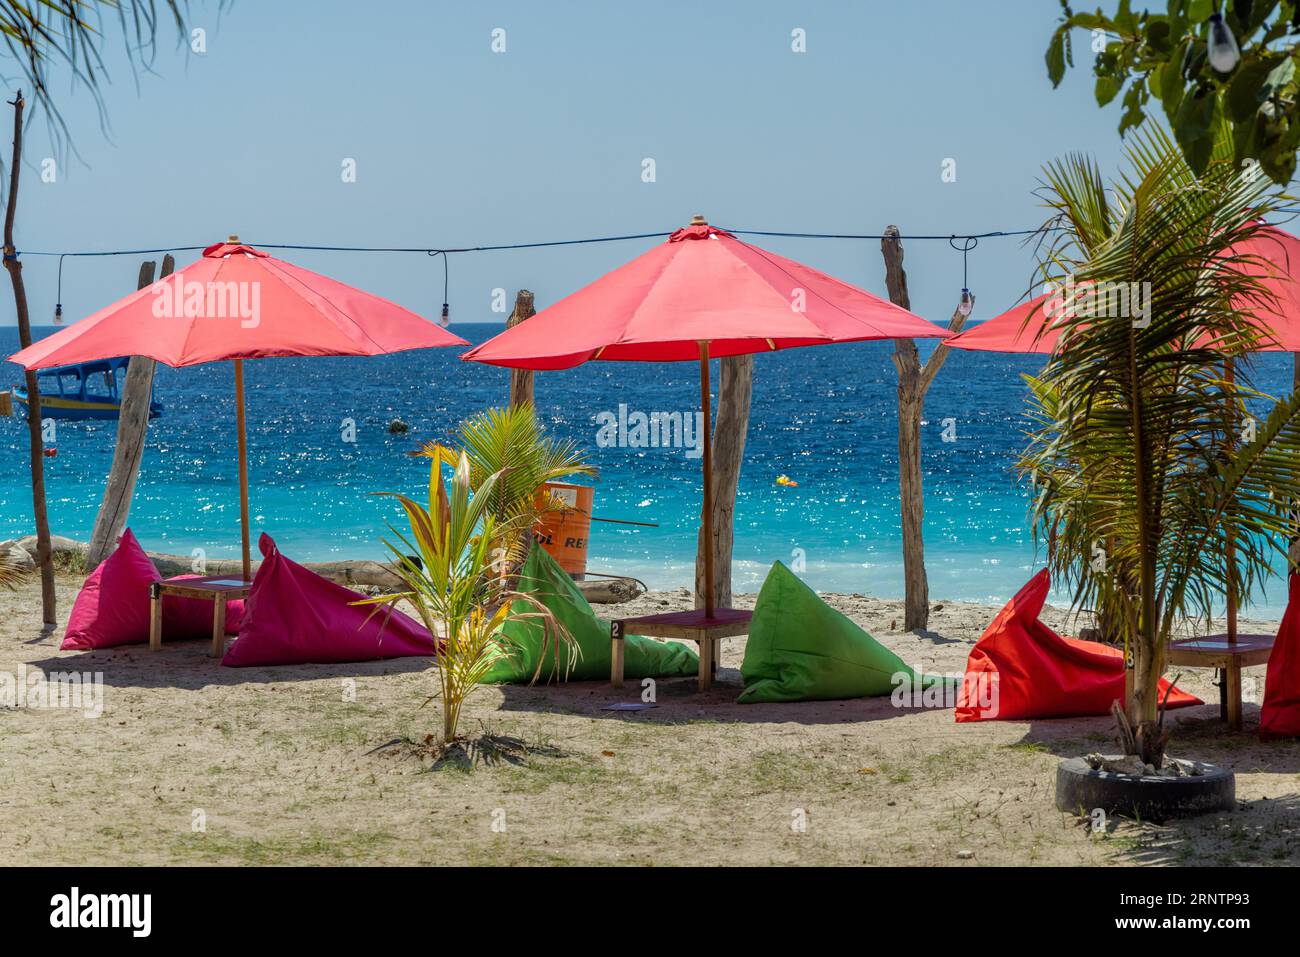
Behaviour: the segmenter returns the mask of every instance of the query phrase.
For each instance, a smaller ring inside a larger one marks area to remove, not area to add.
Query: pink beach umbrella
[[[246,359],[295,356],[372,356],[422,348],[468,345],[464,340],[401,306],[278,259],[233,238],[206,248],[199,260],[9,357],[13,363],[35,370],[126,355],[141,355],[174,367],[229,360],[234,361],[240,488],[243,576],[251,580],[246,428],[242,361]]]
[[[550,370],[570,368],[588,361],[699,361],[703,422],[703,524],[706,542],[712,543],[711,460],[709,359],[827,343],[903,338],[940,338],[947,331],[902,308],[833,277],[740,240],[696,216],[692,224],[673,233],[667,241],[465,354],[462,359],[521,369]],[[715,609],[711,546],[705,548],[705,606],[702,624],[716,621],[715,612],[735,613],[730,609]]]
[[[1271,297],[1270,301],[1253,303],[1254,320],[1260,331],[1255,350],[1300,353],[1300,239],[1275,227],[1265,227],[1256,235],[1233,250],[1255,258],[1250,271],[1261,272],[1260,283]],[[1049,354],[1055,349],[1060,332],[1054,322],[1063,306],[1059,293],[1047,293],[1020,304],[995,317],[947,338],[945,344],[956,349],[1008,353]]]

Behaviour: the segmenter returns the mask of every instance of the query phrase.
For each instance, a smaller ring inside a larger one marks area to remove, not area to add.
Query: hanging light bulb
[[[54,324],[59,325],[62,321],[62,308],[61,301],[63,260],[67,254],[60,254],[58,261],[56,304],[54,315]]]
[[[427,255],[433,257],[442,256],[444,268],[444,292],[439,324],[445,328],[449,326],[450,322],[449,304],[447,300],[449,299],[449,267],[447,253],[443,250],[427,250]]]
[[[961,245],[958,245],[956,236],[951,236],[948,241],[951,247],[961,252],[963,257],[963,285],[959,304],[957,310],[961,316],[968,317],[973,309],[974,298],[968,286],[968,255],[978,244],[978,238],[973,236],[963,237]]]
[[[1212,67],[1221,74],[1230,73],[1240,61],[1240,51],[1232,30],[1226,25],[1221,14],[1216,12],[1209,17],[1208,59]]]

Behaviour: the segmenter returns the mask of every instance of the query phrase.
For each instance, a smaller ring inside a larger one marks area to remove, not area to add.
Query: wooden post
[[[534,404],[534,370],[514,369],[511,372],[510,405],[515,406],[525,403]],[[527,290],[518,290],[513,310],[506,323],[506,328],[510,329],[536,314],[534,306],[534,294]]]
[[[25,381],[28,397],[28,418],[34,521],[37,540],[37,559],[41,573],[43,622],[47,626],[57,625],[57,597],[55,587],[52,546],[46,505],[41,401],[37,374],[26,370]],[[3,263],[11,277],[21,348],[28,348],[32,343],[31,325],[20,260],[16,248],[13,234],[22,159],[23,114],[25,103],[20,89],[10,105],[14,107],[13,141],[7,202],[4,226]]]
[[[227,609],[227,601],[225,595],[219,593],[214,596],[213,637],[211,656],[215,658],[220,658],[224,655]]]
[[[1226,593],[1226,617],[1227,639],[1230,644],[1237,641],[1238,625],[1237,564],[1235,540],[1235,528],[1230,523],[1225,529],[1225,537]],[[1230,451],[1235,442],[1236,418],[1230,405],[1227,424],[1229,433],[1225,438]],[[1229,357],[1224,360],[1224,374],[1226,383],[1230,386],[1235,383],[1235,364],[1233,358]]]
[[[713,541],[711,418],[709,374],[709,343],[703,340],[699,342],[700,360],[700,376],[703,429],[702,469],[703,487],[702,530],[705,543]],[[704,598],[705,618],[712,618],[715,610],[715,585],[713,551],[712,547],[706,547],[703,554]]]
[[[712,430],[712,510],[715,516],[712,539],[706,538],[702,528],[698,539],[695,588],[697,604],[704,594],[703,553],[712,550],[715,601],[718,607],[730,607],[732,603],[732,555],[734,544],[734,512],[751,408],[754,355],[741,355],[720,359],[721,374],[716,418]]]
[[[130,512],[146,440],[156,361],[143,356],[132,356],[123,383],[113,459],[100,509],[95,522],[85,560],[85,571],[90,572],[108,556],[126,525]],[[143,289],[154,281],[155,262],[145,261],[140,266],[137,289]],[[159,279],[167,277],[174,270],[174,258],[169,254],[164,257]]]
[[[151,651],[158,651],[161,647],[162,617],[162,587],[160,582],[153,582],[150,586],[150,620],[149,647]]]
[[[248,482],[245,400],[242,359],[235,359],[234,364],[239,470],[242,558],[242,574],[245,581],[252,581],[250,546]]]
[[[909,631],[928,627],[928,583],[924,561],[923,528],[924,523],[920,425],[923,416],[925,395],[932,381],[946,360],[949,348],[941,343],[922,366],[914,339],[896,339],[893,360],[898,376],[900,507],[904,557],[905,593],[904,629]],[[885,230],[881,245],[886,271],[886,283],[890,300],[903,308],[910,309],[910,299],[903,262],[904,253],[898,228],[892,225]],[[960,330],[967,316],[956,309],[949,323],[949,329],[954,333]]]

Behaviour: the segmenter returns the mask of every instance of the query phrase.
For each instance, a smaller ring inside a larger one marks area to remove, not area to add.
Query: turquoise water
[[[463,417],[508,397],[508,371],[460,361],[454,348],[371,358],[268,359],[246,362],[253,532],[266,531],[297,560],[382,557],[386,523],[400,521],[392,503],[369,493],[395,489],[419,496],[427,491],[427,464],[406,454],[423,439],[445,439]],[[902,597],[897,471],[896,380],[888,342],[792,349],[756,357],[752,415],[736,512],[735,587],[754,592],[774,559],[790,562],[802,549],[806,579],[817,589]],[[1010,470],[1023,441],[1024,373],[1041,368],[1041,357],[953,352],[930,390],[923,433],[927,565],[933,599],[997,602],[1010,597],[1040,564],[1027,520],[1028,497]],[[697,364],[597,363],[536,376],[538,409],[550,431],[583,444],[599,471],[595,515],[658,524],[658,529],[596,524],[591,539],[590,568],[632,574],[659,588],[690,584],[700,499],[700,461],[685,449],[597,445],[601,413],[694,413],[699,401]],[[160,367],[155,390],[166,412],[152,423],[129,525],[148,549],[187,555],[199,547],[210,557],[238,557],[239,531],[232,365],[225,363],[176,370]],[[116,423],[59,423],[54,458],[45,460],[53,532],[88,539],[111,460]],[[0,423],[0,540],[31,534],[26,425],[16,416]],[[1290,356],[1268,354],[1255,360],[1261,386],[1280,391],[1291,382]],[[1256,595],[1257,614],[1280,615],[1285,593],[1279,581],[1266,595]],[[476,344],[501,330],[498,324],[458,324],[453,330]],[[17,350],[16,329],[0,329],[3,355]],[[385,425],[395,417],[410,423],[408,435],[389,436]],[[20,381],[20,370],[5,363],[3,386]],[[346,419],[356,422],[356,442],[345,441]],[[779,474],[798,482],[797,488],[775,484]]]

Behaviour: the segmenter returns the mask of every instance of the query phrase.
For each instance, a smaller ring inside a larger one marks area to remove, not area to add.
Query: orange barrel
[[[593,487],[561,483],[545,483],[538,491],[539,502],[547,495],[562,503],[564,507],[545,513],[534,530],[538,542],[574,580],[584,580],[587,563],[587,554],[594,494]]]

